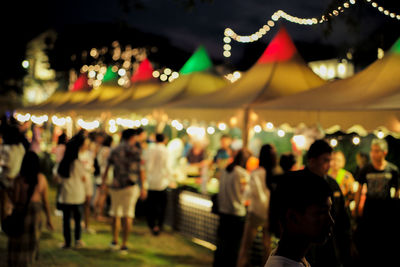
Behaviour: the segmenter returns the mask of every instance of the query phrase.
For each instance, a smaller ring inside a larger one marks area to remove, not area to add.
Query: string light
[[[24,115],[17,113],[15,116],[18,121],[22,123],[23,123],[30,120],[31,116],[31,114],[29,113],[27,113]]]
[[[87,122],[82,119],[79,119],[77,122],[77,124],[81,127],[86,130],[93,130],[99,127],[100,125],[99,121],[98,120],[90,121],[92,122]]]
[[[338,140],[334,138],[330,140],[330,144],[332,147],[336,147],[338,144]]]
[[[262,131],[262,127],[260,125],[256,125],[254,128],[254,132],[259,133]]]
[[[224,36],[223,56],[229,58],[232,54],[231,50],[232,48],[230,44],[232,39],[238,42],[244,43],[248,43],[257,41],[269,32],[271,28],[275,26],[275,22],[279,21],[280,19],[284,19],[289,22],[298,24],[303,25],[314,25],[323,23],[328,21],[332,17],[336,17],[342,13],[352,5],[356,5],[356,0],[350,0],[345,2],[329,12],[325,15],[321,15],[319,18],[315,17],[309,18],[302,18],[291,15],[282,10],[278,10],[272,15],[270,20],[268,20],[266,24],[259,28],[259,30],[247,36],[238,34],[230,28],[226,28],[224,32]],[[390,18],[400,20],[400,15],[390,11],[379,5],[371,0],[364,0],[368,3],[372,5],[371,6]]]
[[[63,126],[65,125],[67,121],[66,118],[63,117],[59,118],[55,115],[53,115],[52,118],[52,123],[58,126]]]
[[[48,121],[48,116],[46,115],[38,116],[32,115],[31,117],[31,121],[35,123],[36,124],[40,125],[47,121]]]
[[[234,71],[236,72],[230,73],[228,74],[224,76],[224,77],[232,83],[236,82],[237,80],[241,78],[241,73],[238,71]]]

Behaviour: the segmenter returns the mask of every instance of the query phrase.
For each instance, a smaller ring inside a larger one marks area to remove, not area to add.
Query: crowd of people
[[[345,169],[346,158],[342,151],[335,150],[324,140],[316,140],[306,152],[304,167],[299,163],[297,157],[291,153],[278,154],[273,143],[263,144],[256,155],[246,148],[234,145],[230,136],[225,134],[220,137],[220,145],[214,154],[207,153],[204,144],[196,140],[183,149],[182,153],[192,174],[199,176],[206,170],[212,170],[219,183],[217,202],[219,220],[213,266],[251,266],[251,249],[258,233],[262,234],[262,263],[269,267],[284,266],[367,266],[393,262],[398,245],[389,245],[388,239],[395,242],[400,235],[398,228],[399,171],[397,167],[385,159],[389,149],[385,139],[374,139],[371,144],[369,159],[362,153],[357,155],[358,169],[353,173]],[[91,220],[106,221],[110,218],[111,234],[109,248],[124,254],[129,253],[128,242],[139,199],[145,204],[145,216],[150,233],[156,237],[163,232],[167,203],[167,189],[177,187],[171,153],[166,146],[168,138],[160,132],[151,136],[142,128],[122,130],[118,141],[104,132],[80,130],[69,139],[65,133],[61,133],[51,151],[54,163],[52,177],[57,189],[56,206],[62,213],[64,242],[60,247],[64,249],[83,247],[82,232],[97,234],[91,226]],[[2,118],[0,135],[1,197],[0,213],[2,221],[17,207],[26,209],[24,233],[21,237],[8,237],[8,266],[28,266],[37,259],[42,221],[41,212],[45,213],[47,227],[52,230],[51,212],[48,198],[49,180],[41,171],[38,153],[41,147],[37,137],[29,141],[24,133],[26,129],[11,118]],[[71,220],[74,220],[74,235],[71,237]]]

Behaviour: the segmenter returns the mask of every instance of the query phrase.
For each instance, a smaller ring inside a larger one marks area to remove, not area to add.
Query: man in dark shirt
[[[353,266],[352,245],[352,238],[349,212],[345,206],[345,201],[340,188],[335,179],[327,175],[330,165],[332,149],[326,141],[321,139],[322,140],[316,140],[310,147],[307,153],[307,161],[306,168],[302,170],[305,174],[310,173],[318,176],[325,180],[329,185],[333,193],[331,214],[335,223],[333,229],[333,234],[331,239],[323,245],[319,246],[314,246],[307,255],[307,258],[313,267],[319,266],[323,267],[334,266]]]
[[[357,231],[358,241],[361,259],[363,260],[363,264],[378,264],[384,267],[383,261],[390,262],[395,259],[394,255],[399,251],[398,239],[399,234],[397,230],[399,225],[395,225],[399,218],[398,200],[399,196],[399,171],[396,166],[385,159],[388,152],[388,143],[383,139],[374,139],[371,144],[370,154],[371,162],[361,169],[357,179],[360,184],[356,197],[356,209],[358,212],[362,189],[366,184],[367,190],[363,213],[357,215],[361,217],[359,223]]]
[[[102,188],[105,189],[106,185],[107,174],[110,166],[113,166],[113,181],[110,187],[111,205],[110,214],[112,218],[112,241],[110,245],[111,249],[120,249],[122,254],[126,254],[128,250],[127,243],[133,218],[135,217],[135,207],[139,197],[145,200],[147,192],[145,186],[145,179],[141,167],[141,150],[135,145],[137,141],[134,129],[125,129],[122,133],[120,144],[111,150],[105,172],[102,178]],[[119,247],[119,231],[121,227],[122,220],[122,243]]]

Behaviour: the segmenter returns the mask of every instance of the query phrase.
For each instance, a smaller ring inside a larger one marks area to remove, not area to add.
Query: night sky
[[[223,32],[226,27],[230,27],[239,34],[247,35],[255,32],[270,19],[271,15],[279,9],[298,17],[318,17],[328,10],[334,0],[305,0],[301,1],[287,0],[203,0],[121,0],[117,1],[103,0],[82,1],[78,0],[60,1],[15,1],[7,2],[2,9],[3,14],[2,19],[3,34],[2,47],[7,50],[5,58],[11,68],[19,66],[24,56],[19,52],[24,51],[25,43],[50,27],[60,31],[71,25],[80,25],[102,23],[123,23],[140,30],[165,37],[174,45],[191,53],[200,45],[204,45],[213,59],[222,60]],[[329,24],[305,26],[289,23],[284,23],[295,43],[318,44],[339,47],[342,54],[336,57],[341,57],[346,49],[355,48],[367,43],[371,40],[372,46],[379,46],[387,49],[400,35],[400,22],[386,17],[370,6],[363,0],[359,0],[357,4],[352,6]],[[246,56],[244,51],[252,45],[239,43],[232,41],[232,57],[229,61],[234,62]],[[400,13],[399,5],[397,0],[377,1],[395,12]],[[260,47],[265,47],[276,32],[277,26],[256,43]],[[368,54],[375,53],[377,47],[372,47]],[[187,7],[188,1],[194,4]]]

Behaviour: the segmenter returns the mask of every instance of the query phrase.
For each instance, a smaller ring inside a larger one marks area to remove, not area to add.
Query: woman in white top
[[[251,175],[248,189],[246,193],[250,202],[246,219],[245,228],[241,244],[238,261],[238,267],[246,266],[248,263],[250,254],[251,246],[257,234],[258,228],[262,226],[263,232],[263,242],[265,249],[263,252],[263,264],[266,262],[267,256],[270,252],[270,235],[268,229],[268,217],[270,197],[270,190],[267,185],[269,180],[275,173],[277,163],[276,150],[274,146],[270,144],[266,144],[261,147],[259,158],[259,167],[251,173]]]
[[[58,200],[62,205],[63,217],[63,231],[65,242],[62,248],[70,248],[71,246],[70,220],[72,214],[74,215],[75,227],[75,246],[77,247],[82,246],[81,235],[81,222],[83,205],[85,201],[85,181],[87,173],[82,163],[78,158],[79,150],[83,146],[86,137],[81,132],[76,135],[66,144],[66,148],[63,159],[61,161],[58,169],[58,173],[61,177],[61,188]]]
[[[219,186],[218,202],[220,217],[217,233],[217,248],[215,252],[213,266],[236,266],[240,245],[244,227],[246,212],[244,193],[246,184],[249,180],[249,174],[245,168],[248,160],[251,154],[247,149],[242,149],[237,152],[232,163],[228,165],[226,169],[221,174]]]

